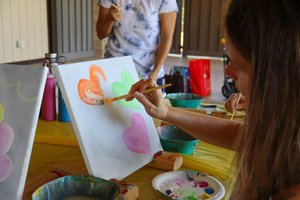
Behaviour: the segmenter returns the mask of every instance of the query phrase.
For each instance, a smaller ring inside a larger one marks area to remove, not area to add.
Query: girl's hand
[[[142,103],[145,108],[145,109],[150,116],[161,119],[163,120],[167,115],[169,107],[165,104],[162,92],[158,89],[148,93],[144,94],[142,92],[147,89],[157,86],[155,82],[152,78],[147,79],[149,80],[141,80],[133,85],[130,90],[128,94],[133,94],[136,99],[141,103]],[[129,101],[133,99],[133,97],[132,98],[128,98],[125,100]]]
[[[225,106],[226,110],[233,113],[235,111],[233,110],[242,111],[246,111],[247,106],[245,98],[243,95],[239,93],[234,93],[234,95],[233,93],[225,103]],[[239,102],[237,102],[238,100],[239,94],[241,95],[240,100],[239,98]]]

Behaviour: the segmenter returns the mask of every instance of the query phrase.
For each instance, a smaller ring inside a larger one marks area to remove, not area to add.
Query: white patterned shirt
[[[160,30],[159,13],[178,12],[178,8],[176,0],[99,0],[98,5],[106,8],[110,7],[112,3],[120,5],[122,12],[122,19],[118,22],[114,23],[112,31],[109,37],[107,46],[106,47],[105,58],[125,56],[131,55],[140,78],[147,79],[150,73],[153,71],[156,54],[160,39]],[[158,78],[162,78],[164,76],[163,65],[158,74]]]

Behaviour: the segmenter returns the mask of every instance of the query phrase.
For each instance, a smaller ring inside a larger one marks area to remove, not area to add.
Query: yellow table
[[[75,169],[85,169],[85,164],[72,127],[71,123],[67,123],[55,121],[46,121],[40,120],[38,124],[29,167],[23,199],[31,199],[32,192],[39,186],[58,177],[54,174],[48,171],[54,168],[65,165]],[[232,161],[234,156],[234,152],[214,146],[200,142],[192,156],[183,155],[184,159],[183,169],[193,169],[213,176],[219,180],[224,184],[226,191],[226,196],[222,199],[227,200],[231,192],[230,188],[233,172],[229,171],[232,167]],[[163,199],[163,196],[154,190],[151,183],[153,178],[157,175],[166,172],[161,170],[145,166],[127,177],[123,180],[135,184],[139,187],[140,194],[138,199],[143,200],[152,200]]]

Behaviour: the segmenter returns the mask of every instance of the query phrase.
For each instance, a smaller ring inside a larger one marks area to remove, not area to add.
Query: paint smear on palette
[[[12,128],[9,124],[5,123],[1,123],[0,126],[0,182],[2,182],[6,180],[11,174],[13,170],[13,165],[11,160],[7,153],[11,147],[13,141],[14,135],[13,129]]]
[[[137,113],[133,113],[131,116],[131,126],[126,129],[123,133],[123,139],[128,149],[134,152],[139,153],[147,154],[151,154],[149,139],[147,128],[143,116]]]
[[[106,81],[106,77],[102,69],[97,65],[91,65],[89,69],[90,78],[89,80],[85,79],[80,79],[78,83],[78,93],[81,100],[86,103],[90,105],[98,105],[98,101],[103,99],[104,97],[103,91],[101,87],[100,80]]]
[[[189,189],[194,186],[190,186],[188,185],[192,183],[188,180],[183,178],[179,178],[171,181],[168,181],[162,184],[161,186],[168,196],[169,195],[172,199],[175,198],[186,198],[188,197],[190,199],[198,199],[197,197],[197,193],[194,191]]]
[[[121,82],[114,82],[112,85],[112,92],[114,96],[120,96],[128,93],[131,87],[134,83],[133,79],[130,73],[126,71],[123,71],[121,74]],[[139,107],[140,109],[138,101],[135,99],[132,100],[127,102],[126,100],[123,99],[118,101],[118,103],[123,107],[129,107],[133,109],[137,109],[138,111]]]

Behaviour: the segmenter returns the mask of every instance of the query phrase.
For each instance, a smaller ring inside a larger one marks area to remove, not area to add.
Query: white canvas
[[[122,57],[61,65],[54,69],[56,77],[62,92],[71,120],[73,126],[83,154],[86,165],[90,174],[101,178],[108,179],[113,178],[122,179],[151,161],[154,154],[162,149],[153,120],[145,111],[142,105],[135,99],[131,102],[126,102],[123,100],[106,105],[94,105],[97,99],[102,97],[109,98],[122,95],[127,94],[132,84],[138,81],[138,77],[131,57]]]
[[[46,79],[47,72],[47,68],[41,67],[14,65],[8,65],[4,64],[0,66],[0,200],[16,200],[21,199],[24,188],[35,133]]]

